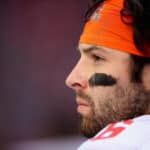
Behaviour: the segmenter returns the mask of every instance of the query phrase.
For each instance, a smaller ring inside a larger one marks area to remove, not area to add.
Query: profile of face
[[[103,128],[110,123],[133,118],[140,115],[144,114],[148,107],[148,103],[149,95],[147,91],[141,83],[133,83],[131,80],[131,65],[132,61],[130,55],[121,51],[115,50],[108,48],[100,46],[96,46],[88,44],[79,44],[78,48],[81,55],[80,59],[69,75],[66,80],[66,84],[75,91],[76,94],[77,110],[81,118],[81,130],[83,134],[87,137],[92,137]]]

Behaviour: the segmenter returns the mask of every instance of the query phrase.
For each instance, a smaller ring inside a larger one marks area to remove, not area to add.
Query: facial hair
[[[136,84],[125,89],[124,88],[119,86],[115,86],[114,90],[111,95],[110,93],[105,97],[100,97],[102,96],[97,97],[97,101],[96,105],[92,99],[92,97],[86,94],[81,91],[78,91],[77,94],[78,97],[82,98],[88,102],[91,108],[89,115],[83,116],[80,113],[80,118],[81,124],[80,122],[81,130],[82,134],[87,137],[90,138],[92,137],[107,125],[111,123],[117,122],[122,120],[131,119],[138,116],[145,114],[146,110],[147,110],[150,103],[150,91],[145,90],[143,86],[141,85]]]

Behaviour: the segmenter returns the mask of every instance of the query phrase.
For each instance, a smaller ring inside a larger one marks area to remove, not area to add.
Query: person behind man
[[[89,138],[89,139],[80,146],[79,150],[137,150],[150,150],[150,1],[142,0],[99,0],[94,2],[93,8],[92,6],[87,13],[87,21],[80,39],[78,49],[81,55],[80,59],[66,80],[66,84],[75,91],[76,94],[77,110],[81,117],[81,130],[84,135]]]

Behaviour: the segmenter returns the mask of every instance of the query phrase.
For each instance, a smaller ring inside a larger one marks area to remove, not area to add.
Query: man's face
[[[107,124],[125,119],[127,119],[144,114],[148,104],[147,99],[147,93],[144,89],[143,86],[137,83],[131,83],[131,59],[129,54],[119,51],[104,47],[99,47],[91,45],[85,44],[79,44],[79,49],[81,56],[77,64],[72,71],[66,80],[66,84],[75,91],[76,94],[77,110],[81,117],[81,129],[84,135],[88,137],[92,137],[99,131],[107,125]],[[107,86],[100,85],[92,86],[90,85],[89,81],[95,73],[102,73],[111,76],[116,79],[116,84]]]

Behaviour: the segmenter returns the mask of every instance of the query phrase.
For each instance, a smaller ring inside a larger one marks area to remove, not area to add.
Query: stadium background
[[[85,140],[80,135],[78,131],[78,125],[75,100],[73,92],[65,86],[65,78],[75,64],[79,56],[78,52],[76,50],[79,36],[82,30],[84,13],[87,7],[87,1],[85,0],[34,0],[0,0],[0,7],[0,65],[1,70],[0,77],[1,81],[0,88],[0,149],[17,150],[40,150],[38,149],[47,150],[60,150],[75,149],[78,144]]]

